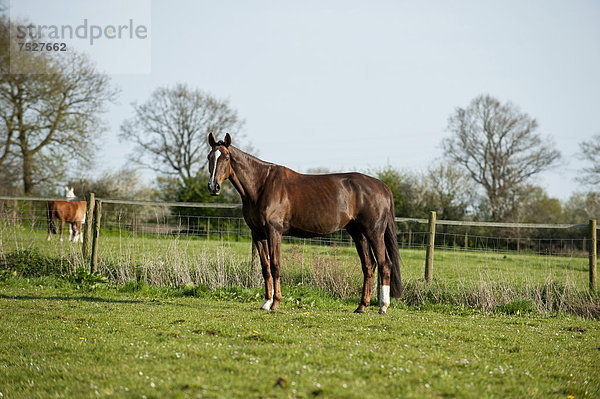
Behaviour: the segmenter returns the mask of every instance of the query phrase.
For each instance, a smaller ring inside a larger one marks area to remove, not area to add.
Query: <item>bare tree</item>
[[[93,157],[94,142],[104,129],[99,116],[104,110],[105,103],[114,99],[116,92],[110,85],[108,76],[99,73],[85,55],[74,52],[61,53],[41,52],[20,52],[13,48],[16,44],[9,41],[10,30],[16,28],[5,19],[0,19],[0,42],[1,50],[0,66],[0,166],[20,167],[23,192],[30,195],[41,182],[54,182],[62,179],[72,161],[89,162]],[[11,67],[16,67],[28,73],[12,73]]]
[[[594,185],[600,184],[600,134],[593,136],[590,140],[584,141],[580,143],[580,151],[581,149],[580,157],[592,163],[590,167],[583,168],[583,175],[577,178],[577,180],[585,184]]]
[[[474,185],[469,176],[459,165],[451,161],[437,163],[428,169],[427,174],[430,208],[435,209],[440,219],[461,219],[466,215],[468,208],[474,204],[476,196],[476,191]]]
[[[483,95],[473,99],[467,108],[457,108],[448,120],[448,129],[453,135],[443,140],[442,145],[445,155],[463,166],[469,173],[472,179],[484,188],[491,210],[491,215],[494,220],[503,220],[509,195],[516,187],[524,183],[532,176],[548,168],[560,158],[560,154],[549,137],[543,137],[536,132],[538,125],[536,121],[509,102],[503,104],[489,95]]]
[[[218,99],[198,89],[192,89],[184,84],[178,84],[174,87],[162,87],[155,90],[147,101],[140,105],[134,103],[134,116],[122,123],[120,138],[131,141],[136,145],[133,161],[162,174],[177,175],[185,182],[191,180],[205,164],[208,147],[206,137],[209,132],[227,132],[237,135],[243,124],[236,111],[230,108],[228,101]]]

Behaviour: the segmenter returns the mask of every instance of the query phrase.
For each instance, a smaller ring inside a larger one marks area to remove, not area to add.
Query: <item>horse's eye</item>
[[[225,159],[227,161],[230,159],[229,156],[226,156]]]

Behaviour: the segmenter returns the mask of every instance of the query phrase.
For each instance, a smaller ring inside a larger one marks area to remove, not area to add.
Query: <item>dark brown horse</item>
[[[75,241],[73,242],[83,241],[82,232],[82,224],[85,223],[87,201],[81,201],[73,200],[70,198],[75,198],[72,188],[65,187],[66,191],[66,198],[71,199],[64,201],[52,201],[48,202],[47,211],[48,232],[47,239],[49,242],[51,239],[51,233],[55,234],[57,233],[54,221],[55,217],[60,220],[60,232],[59,236],[61,242],[65,222],[70,223],[69,236],[69,241]]]
[[[390,189],[379,180],[359,173],[347,173],[316,175],[300,174],[285,167],[265,162],[242,151],[231,145],[231,136],[227,134],[224,141],[216,141],[212,133],[207,137],[212,150],[208,154],[210,178],[208,187],[213,195],[218,195],[223,181],[228,178],[241,196],[243,207],[243,215],[252,233],[252,238],[258,250],[265,282],[265,301],[261,309],[278,309],[282,297],[280,285],[280,262],[282,235],[309,237],[329,234],[345,228],[353,238],[362,266],[364,277],[361,300],[356,312],[361,313],[369,306],[375,266],[378,265],[382,283],[379,312],[385,314],[390,302],[390,297],[400,297],[402,289],[395,221],[394,201]]]

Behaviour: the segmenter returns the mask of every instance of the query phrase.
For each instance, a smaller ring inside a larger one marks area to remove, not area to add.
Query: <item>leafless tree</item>
[[[474,185],[469,176],[459,165],[451,161],[437,162],[428,169],[427,176],[429,196],[428,194],[429,208],[435,209],[440,219],[461,219],[466,215],[468,208],[474,204],[476,196],[476,191]]]
[[[133,160],[139,164],[162,174],[179,176],[183,182],[191,180],[205,164],[208,151],[207,136],[209,132],[228,132],[237,137],[243,123],[236,111],[231,108],[227,100],[220,100],[200,90],[191,88],[184,84],[178,84],[173,87],[162,87],[155,90],[147,101],[140,105],[134,103],[134,116],[122,124],[120,137],[136,144]]]
[[[94,143],[104,129],[99,116],[104,110],[105,103],[114,99],[116,92],[110,85],[108,77],[97,72],[89,59],[83,54],[71,51],[64,53],[40,52],[22,52],[17,50],[16,43],[10,41],[10,30],[16,27],[5,18],[0,18],[0,25],[0,145],[0,167],[19,167],[23,191],[30,195],[38,184],[63,179],[66,171],[73,161],[90,162],[93,156]]]
[[[584,141],[580,143],[580,149],[581,151],[580,156],[585,160],[590,162],[591,166],[583,168],[583,175],[577,178],[577,180],[585,184],[594,185],[600,184],[600,134],[595,135],[589,140]]]
[[[536,121],[509,102],[503,104],[489,95],[482,95],[472,100],[467,108],[457,108],[448,120],[448,129],[453,135],[443,140],[442,145],[445,155],[464,167],[475,182],[483,187],[489,203],[493,220],[502,220],[506,210],[507,200],[516,187],[524,183],[532,176],[550,167],[560,158],[560,154],[549,137],[542,137],[537,131],[538,125]]]

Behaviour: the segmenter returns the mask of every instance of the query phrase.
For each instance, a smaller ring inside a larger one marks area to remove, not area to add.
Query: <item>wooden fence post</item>
[[[428,243],[426,251],[425,274],[425,279],[428,284],[432,281],[433,265],[434,252],[435,238],[435,234],[436,212],[431,210],[429,217],[428,224]]]
[[[99,240],[100,226],[102,210],[102,201],[98,199],[95,203],[94,221],[92,241],[91,261],[90,266],[90,272],[94,274],[97,270],[98,246],[99,245],[98,240]]]
[[[469,246],[468,240],[469,240],[468,232],[466,230],[465,234],[464,243],[464,250],[467,251]]]
[[[590,236],[589,245],[589,285],[591,291],[595,292],[597,288],[596,281],[597,252],[597,220],[589,220],[589,238]]]
[[[94,192],[89,192],[86,196],[87,205],[85,219],[86,223],[85,228],[83,232],[82,252],[85,259],[89,253],[90,239],[92,232],[93,217],[95,196]]]
[[[409,227],[408,234],[408,249],[411,249],[412,245],[412,231]]]

